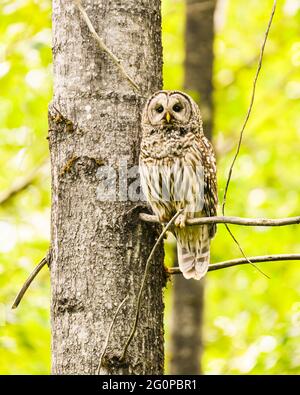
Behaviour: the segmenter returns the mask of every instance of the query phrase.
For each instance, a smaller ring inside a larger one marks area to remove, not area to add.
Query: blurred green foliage
[[[51,4],[49,0],[2,0],[0,6],[0,167],[0,196],[37,169],[37,173],[28,187],[0,207],[0,374],[49,374],[50,367],[49,276],[47,269],[43,270],[28,292],[19,309],[11,311],[10,306],[24,279],[46,252],[49,244],[50,192],[47,136],[47,106],[52,94],[51,59]],[[240,156],[236,164],[228,196],[227,213],[232,215],[278,217],[299,215],[300,86],[300,6],[298,0],[286,0],[279,3],[268,42],[258,85],[254,110],[246,131]],[[297,262],[281,263],[262,263],[260,267],[271,277],[270,281],[252,267],[245,266],[209,273],[206,282],[206,298],[204,331],[205,345],[203,368],[205,373],[248,373],[253,374],[300,373],[300,276]],[[219,11],[216,16],[215,64],[214,69],[215,103],[214,142],[218,156],[218,175],[220,199],[223,193],[228,170],[249,102],[251,89],[260,47],[273,1],[250,0],[245,4],[237,0],[219,0]],[[183,79],[185,5],[183,0],[163,0],[164,85],[166,89],[182,89]],[[248,255],[299,252],[299,228],[291,227],[270,229],[231,227]],[[239,257],[240,253],[221,224],[212,245],[212,262]],[[166,320],[167,340],[170,317],[170,284],[166,291]],[[171,247],[167,245],[167,264],[172,265]],[[166,364],[170,355],[167,342]]]
[[[39,169],[31,184],[24,191],[8,200],[6,204],[0,205],[0,374],[46,373],[50,372],[49,276],[47,269],[43,270],[37,280],[33,284],[19,309],[12,311],[10,307],[16,294],[31,270],[45,254],[49,245],[50,191],[47,134],[47,107],[52,95],[51,57],[51,5],[49,0],[35,1],[18,0],[14,1],[1,1],[0,10],[0,142],[0,196],[30,175],[33,170]]]
[[[281,217],[299,215],[300,197],[299,173],[300,167],[299,151],[300,147],[300,43],[299,39],[300,5],[298,1],[286,0],[278,4],[266,49],[252,116],[246,130],[240,155],[235,167],[227,200],[227,215]],[[300,373],[300,275],[298,262],[259,264],[272,279],[267,279],[251,266],[243,266],[209,273],[206,282],[203,369],[206,374],[219,373],[235,374],[242,373],[263,374]],[[271,10],[273,1],[264,2],[252,0],[246,4],[237,0],[220,1],[215,20],[216,26],[214,78],[214,95],[215,111],[213,139],[217,151],[219,195],[221,202],[229,168],[248,106],[260,48]],[[168,16],[164,20],[164,32],[165,66],[164,72],[166,89],[182,89],[184,46],[182,35],[184,27],[183,2],[165,1],[164,11]],[[275,253],[292,253],[300,251],[299,228],[295,226],[283,228],[249,228],[232,226],[231,228],[248,256]],[[218,234],[212,244],[212,261],[216,262],[240,256],[240,252],[222,225],[218,225]]]

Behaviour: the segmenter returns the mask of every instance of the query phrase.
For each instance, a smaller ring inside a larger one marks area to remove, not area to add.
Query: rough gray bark
[[[202,114],[204,125],[204,132],[207,137],[211,139],[212,123],[212,114],[213,110],[212,101],[212,78],[213,56],[213,47],[214,29],[213,18],[215,6],[215,1],[208,2],[205,0],[186,0],[185,58],[185,79],[184,86],[186,91],[191,93],[199,104]],[[202,338],[202,327],[204,300],[204,281],[185,280],[180,274],[174,278],[172,313],[171,344],[171,357],[170,370],[171,374],[197,374],[201,373]]]
[[[124,1],[86,0],[82,3],[96,30],[107,46],[120,58],[125,69],[141,88],[141,94],[136,93],[106,54],[100,50],[73,2],[69,0],[53,0],[54,97],[49,107],[49,138],[52,172],[52,250],[51,273],[52,301],[51,310],[52,332],[52,373],[57,374],[92,374],[96,372],[108,329],[118,306],[127,294],[131,295],[117,318],[100,373],[115,374],[162,374],[164,359],[163,340],[163,312],[162,289],[164,283],[162,246],[156,252],[145,289],[138,328],[124,361],[118,361],[134,319],[136,296],[140,286],[146,260],[157,237],[157,227],[139,222],[137,210],[130,210],[136,205],[123,196],[121,201],[97,201],[97,188],[101,183],[96,171],[106,164],[117,170],[121,160],[127,159],[128,168],[138,163],[140,136],[140,118],[141,108],[147,96],[162,87],[162,72],[160,0]]]

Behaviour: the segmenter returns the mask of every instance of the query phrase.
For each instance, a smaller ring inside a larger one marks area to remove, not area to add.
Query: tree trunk
[[[185,39],[185,82],[184,80],[185,89],[191,93],[196,100],[200,107],[204,125],[204,130],[206,137],[211,138],[212,131],[213,109],[212,95],[213,89],[212,84],[213,62],[214,52],[213,54],[214,32],[214,13],[216,4],[216,0],[206,1],[208,0],[187,0],[187,5]]]
[[[160,0],[134,1],[85,0],[82,4],[103,41],[121,61],[127,72],[140,87],[140,93],[136,92],[109,57],[101,50],[92,36],[73,1],[69,0],[53,0],[54,97],[49,107],[49,138],[52,173],[52,248],[51,271],[52,302],[51,307],[52,335],[52,373],[57,374],[95,374],[110,325],[117,308],[127,294],[128,299],[117,317],[101,367],[101,373],[112,374],[162,374],[164,361],[163,338],[163,312],[162,289],[164,282],[162,245],[156,252],[145,287],[137,330],[123,362],[119,359],[134,320],[137,295],[141,282],[147,257],[157,237],[157,228],[139,222],[136,206],[126,195],[126,179],[120,175],[138,164],[140,140],[140,119],[141,109],[147,96],[162,87],[162,62]],[[110,176],[111,186],[117,185],[117,197],[98,195],[106,180],[104,175],[108,166],[111,172]]]
[[[215,1],[208,2],[205,0],[186,0],[185,58],[185,79],[184,86],[186,91],[191,94],[198,103],[200,107],[203,119],[205,135],[211,139],[212,125],[212,114],[213,110],[212,101],[212,78],[214,26],[213,19],[215,5]],[[174,276],[172,316],[171,343],[171,359],[170,370],[171,374],[197,374],[201,373],[202,338],[202,326],[204,298],[204,281],[185,280],[182,276]]]

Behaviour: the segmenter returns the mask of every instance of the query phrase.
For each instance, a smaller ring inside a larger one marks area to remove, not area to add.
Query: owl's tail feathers
[[[187,279],[192,279],[199,280],[204,277],[207,272],[209,264],[210,258],[209,243],[208,239],[207,242],[195,251],[191,251],[186,248],[181,246],[177,240],[178,259],[179,267],[183,275]]]

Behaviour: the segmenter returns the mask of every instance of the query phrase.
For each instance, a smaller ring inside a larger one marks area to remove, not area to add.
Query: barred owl
[[[140,165],[141,185],[144,193],[152,209],[162,223],[168,222],[178,211],[183,209],[182,213],[176,218],[172,232],[175,236],[177,241],[178,260],[179,266],[185,278],[201,279],[207,273],[210,256],[210,240],[216,232],[216,226],[212,224],[206,225],[186,226],[186,220],[192,218],[216,215],[217,203],[216,164],[214,152],[209,140],[204,136],[200,111],[196,103],[187,94],[177,91],[158,91],[149,98],[142,113],[142,138],[140,156]]]

